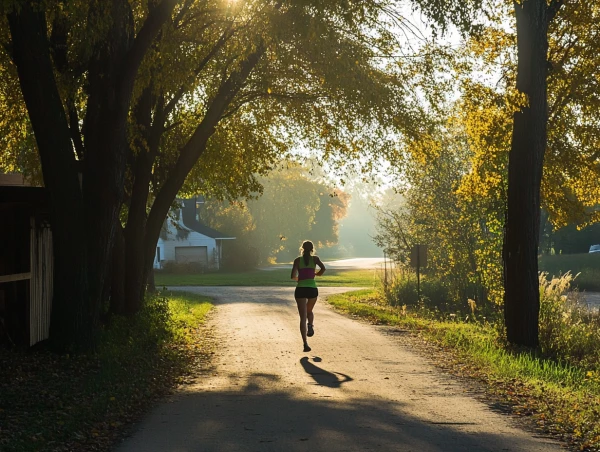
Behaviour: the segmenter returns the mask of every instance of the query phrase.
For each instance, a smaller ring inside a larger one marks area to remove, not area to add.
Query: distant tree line
[[[240,270],[248,270],[260,265],[277,262],[289,262],[297,256],[299,247],[303,240],[309,239],[314,242],[318,252],[338,243],[339,223],[346,214],[349,196],[341,190],[333,188],[323,181],[319,182],[310,177],[306,170],[295,164],[287,162],[284,169],[274,171],[267,177],[258,179],[263,187],[262,193],[251,199],[234,201],[222,201],[208,199],[200,214],[204,223],[223,232],[236,237],[235,241],[224,243],[224,268]]]

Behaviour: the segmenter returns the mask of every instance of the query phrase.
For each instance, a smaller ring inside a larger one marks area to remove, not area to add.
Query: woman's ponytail
[[[300,250],[302,254],[305,265],[309,265],[309,259],[312,254],[314,250],[314,246],[312,242],[308,240],[305,240],[302,244]]]

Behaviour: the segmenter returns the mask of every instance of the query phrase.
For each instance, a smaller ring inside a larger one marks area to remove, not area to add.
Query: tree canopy
[[[402,46],[392,31],[401,26],[396,2],[386,0],[343,3],[308,1],[266,2],[261,1],[229,2],[202,0],[100,1],[26,0],[2,2],[0,66],[8,87],[2,98],[10,115],[0,126],[10,131],[2,162],[4,167],[36,172],[31,146],[34,136],[44,184],[51,194],[57,274],[72,274],[77,284],[60,283],[66,278],[56,276],[53,328],[65,345],[96,330],[103,299],[109,296],[116,312],[133,313],[139,308],[160,227],[178,193],[202,192],[232,198],[261,189],[255,174],[264,175],[279,158],[295,146],[310,146],[339,167],[361,158],[368,168],[373,152],[393,159],[398,153],[397,138],[418,129],[422,112],[393,66],[384,62]],[[77,256],[65,245],[74,239],[84,245]]]

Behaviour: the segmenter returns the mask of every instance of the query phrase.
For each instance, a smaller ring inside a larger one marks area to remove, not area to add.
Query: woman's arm
[[[324,265],[320,259],[316,256],[315,257],[314,256],[315,262],[320,268],[319,272],[316,273],[316,276],[320,276],[324,273],[326,269]]]
[[[291,279],[297,281],[298,279],[298,259],[297,257],[294,261],[293,266],[291,272]]]

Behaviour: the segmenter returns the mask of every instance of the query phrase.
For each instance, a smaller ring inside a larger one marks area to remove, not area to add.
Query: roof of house
[[[196,218],[196,199],[192,199],[188,200],[184,200],[182,208],[182,219],[183,225],[191,230],[211,238],[218,239],[234,239],[230,235],[224,234],[201,223]]]
[[[0,203],[5,204],[26,204],[47,207],[50,199],[48,191],[44,188],[40,187],[23,186],[15,185],[0,185]]]

